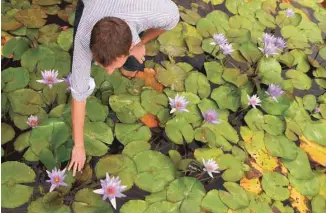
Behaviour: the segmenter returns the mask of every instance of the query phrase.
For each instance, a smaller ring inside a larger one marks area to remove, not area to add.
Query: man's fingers
[[[71,161],[68,167],[68,171],[70,171],[75,162],[73,161]]]
[[[73,170],[73,176],[77,175],[76,174],[76,171],[79,164],[77,161],[74,165]]]
[[[84,162],[80,163],[78,165],[77,171],[80,172],[81,172],[82,168],[83,170]]]

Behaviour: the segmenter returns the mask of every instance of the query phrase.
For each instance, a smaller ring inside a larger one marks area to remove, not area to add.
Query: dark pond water
[[[153,135],[151,140],[152,148],[165,154],[167,154],[170,149],[177,149],[184,157],[191,158],[193,157],[193,150],[202,146],[202,143],[196,142],[182,146],[174,145],[176,144],[170,142],[162,129],[157,128],[152,130]],[[2,162],[15,160],[22,161],[33,168],[37,174],[37,178],[35,185],[34,197],[41,197],[37,185],[43,185],[47,177],[44,172],[44,167],[38,163],[25,162],[22,158],[23,153],[16,152],[13,147],[13,143],[9,142],[3,146],[5,153],[4,157],[2,157]],[[180,1],[175,1],[177,4],[189,9],[191,8],[191,3],[197,3],[199,6],[199,14],[204,17],[208,13],[216,9],[224,11],[229,15],[232,15],[225,8],[224,4],[216,6],[209,4],[207,4],[199,0],[178,0]],[[203,65],[208,56],[204,54],[193,57],[181,57],[175,58],[176,62],[187,62],[200,71],[205,73]],[[117,205],[118,207],[128,200],[133,199],[142,199],[149,194],[135,187],[126,192],[127,198],[119,199],[117,201]],[[301,97],[307,94],[313,94],[317,96],[322,94],[326,91],[319,89],[318,85],[314,83],[312,87],[309,91],[303,91],[295,90],[294,95]],[[243,118],[246,112],[238,112],[230,115],[230,123],[234,126],[240,126],[243,122]],[[205,181],[205,187],[207,191],[214,188],[217,189],[223,189],[221,178],[217,178],[212,182]],[[9,67],[19,67],[21,63],[4,58],[1,62],[1,69],[3,70]],[[120,153],[123,149],[123,145],[119,142],[116,139],[110,147],[109,154],[115,154]],[[61,26],[70,25],[56,16],[48,16],[47,24],[55,23]],[[9,213],[22,213],[27,212],[28,203],[23,206],[15,209],[2,209],[2,212]],[[64,202],[69,206],[72,202],[74,197],[74,193],[81,188],[88,187],[86,186],[75,186],[75,189],[66,197]],[[149,59],[159,63],[169,58],[165,55],[161,53],[154,57],[147,57]],[[18,135],[24,132],[16,128],[15,128],[8,115],[5,115],[1,121],[9,124],[14,127],[17,135]],[[91,167],[94,167],[99,158],[93,158],[90,162]],[[316,59],[326,67],[326,62],[321,60],[318,56]],[[243,64],[232,61],[236,66],[243,67]],[[68,4],[63,2],[59,7],[63,8]],[[311,15],[311,10],[307,8],[304,9]],[[315,58],[317,54],[314,52],[311,56]],[[280,33],[280,29],[276,29],[276,33]],[[195,176],[199,173],[190,174]],[[326,38],[325,33],[322,37]],[[93,174],[93,178],[95,182],[95,178]],[[326,7],[326,0],[324,3]],[[16,137],[12,140],[15,141]]]

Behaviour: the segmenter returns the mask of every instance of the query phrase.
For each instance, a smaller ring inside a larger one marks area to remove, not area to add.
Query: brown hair
[[[132,42],[132,36],[131,31],[127,23],[120,18],[112,17],[105,17],[98,21],[95,25],[92,30],[91,35],[90,47],[93,55],[93,59],[105,67],[110,65],[113,61],[116,58],[123,55],[128,55]]]

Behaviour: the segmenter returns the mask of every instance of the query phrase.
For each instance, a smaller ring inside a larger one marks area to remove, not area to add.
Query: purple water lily
[[[65,81],[62,79],[57,79],[58,73],[58,71],[52,70],[44,70],[46,71],[41,71],[43,79],[41,80],[36,80],[37,82],[48,85],[51,89],[53,84],[59,83]]]
[[[321,108],[317,107],[314,109],[314,113],[320,113],[320,109]]]
[[[208,123],[217,124],[219,123],[218,118],[219,118],[219,114],[214,110],[208,110],[202,114],[206,122],[207,121]]]
[[[207,161],[206,161],[203,159],[202,161],[204,166],[203,170],[207,172],[211,178],[213,178],[213,174],[211,173],[221,173],[218,171],[219,167],[215,160],[211,159],[210,159]]]
[[[229,55],[234,51],[232,45],[233,44],[229,44],[228,43],[220,45],[221,50],[222,50],[224,55]]]
[[[128,187],[121,185],[121,181],[119,177],[110,177],[108,173],[106,173],[106,179],[104,180],[100,180],[102,188],[98,189],[93,191],[94,193],[103,195],[103,200],[109,199],[113,207],[116,209],[116,198],[126,197],[127,196],[121,193]]]
[[[27,120],[27,124],[32,128],[36,128],[34,127],[38,126],[39,122],[38,117],[36,116],[31,115]]]
[[[68,88],[66,89],[69,90],[70,90],[71,84],[71,73],[70,73],[66,76],[65,81],[66,83]]]
[[[184,96],[180,96],[177,94],[174,99],[170,98],[169,99],[170,103],[169,103],[172,109],[171,109],[170,113],[173,113],[177,111],[182,112],[189,112],[186,108],[188,103],[189,103],[185,98]]]
[[[224,34],[220,33],[219,34],[215,34],[213,35],[214,41],[209,44],[213,45],[222,45],[228,43],[227,39]]]
[[[250,105],[254,108],[256,108],[256,106],[260,106],[261,104],[260,105],[261,101],[260,99],[257,95],[257,94],[254,95],[250,97],[251,96],[247,95],[249,103],[248,101],[248,105]]]
[[[51,183],[50,192],[51,192],[56,188],[60,186],[67,186],[67,185],[64,181],[65,177],[66,177],[65,173],[66,169],[65,169],[61,171],[58,168],[58,171],[55,167],[51,172],[47,171],[48,176],[50,179],[45,181]]]
[[[277,97],[282,96],[280,95],[284,94],[284,92],[279,85],[274,84],[270,84],[267,91],[265,92],[269,95],[277,102],[278,102]]]
[[[293,9],[291,8],[287,8],[289,9],[285,10],[285,13],[288,18],[290,18],[294,17],[295,13]]]
[[[264,46],[263,48],[259,47],[259,49],[263,52],[266,57],[273,56],[278,54],[287,46],[286,42],[283,38],[279,37],[275,37],[274,35],[268,33],[264,33],[263,38],[260,40],[264,42]]]

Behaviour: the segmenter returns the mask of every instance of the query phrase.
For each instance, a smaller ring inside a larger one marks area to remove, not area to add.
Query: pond
[[[77,0],[2,0],[2,64],[1,93],[2,171],[1,212],[56,213],[82,212],[161,213],[165,212],[182,213],[293,213],[326,213],[326,26],[326,1],[314,0],[174,0],[179,7],[181,18],[177,26],[146,45],[146,70],[131,79],[122,76],[118,71],[110,75],[96,64],[92,65],[91,76],[96,80],[96,90],[87,100],[84,137],[87,156],[87,162],[82,172],[73,177],[71,172],[67,172],[64,181],[68,185],[57,187],[51,193],[46,170],[50,171],[56,167],[62,170],[68,165],[72,148],[71,101],[69,86],[65,81],[49,86],[39,83],[44,70],[56,70],[60,79],[67,79],[70,71],[73,39],[73,27]],[[126,186],[123,198],[116,198],[116,209],[112,208],[109,198],[105,201],[92,191],[101,188],[100,180],[105,179],[106,173],[121,179],[121,185]]]

